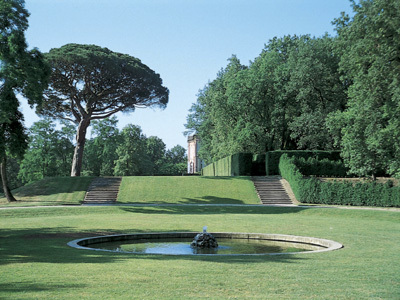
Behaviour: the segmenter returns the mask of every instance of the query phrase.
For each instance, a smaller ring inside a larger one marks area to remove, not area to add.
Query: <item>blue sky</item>
[[[346,0],[26,0],[26,7],[30,13],[29,26],[26,37],[30,47],[38,47],[43,53],[69,43],[94,44],[136,57],[155,71],[160,74],[165,86],[170,90],[169,104],[165,110],[140,109],[131,114],[118,114],[119,128],[131,123],[140,126],[147,136],[159,136],[169,148],[179,144],[186,147],[186,139],[183,135],[187,115],[192,103],[196,102],[196,95],[207,83],[215,78],[218,71],[227,65],[227,59],[235,55],[245,64],[257,57],[270,39],[290,34],[320,36],[327,32],[334,36],[333,19],[339,17],[341,10],[351,14],[350,2]],[[24,103],[22,109],[25,116],[25,123],[28,128],[39,119]]]

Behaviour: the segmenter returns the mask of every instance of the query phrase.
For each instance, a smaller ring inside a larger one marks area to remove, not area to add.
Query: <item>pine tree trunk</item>
[[[71,177],[80,176],[81,172],[83,156],[85,143],[86,141],[86,133],[87,129],[90,124],[90,119],[83,119],[79,124],[78,126],[76,138],[76,143],[72,164],[71,173]]]
[[[8,202],[13,202],[17,201],[12,194],[8,185],[7,175],[6,170],[6,158],[4,155],[3,157],[0,164],[0,172],[2,180],[2,185],[5,196]]]

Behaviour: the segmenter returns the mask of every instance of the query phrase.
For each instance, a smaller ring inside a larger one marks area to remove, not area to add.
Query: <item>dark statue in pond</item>
[[[203,228],[203,232],[198,234],[194,237],[194,239],[190,245],[193,248],[198,248],[202,249],[209,248],[217,248],[218,246],[218,244],[215,238],[211,234],[206,232],[207,228],[207,226],[204,226]]]

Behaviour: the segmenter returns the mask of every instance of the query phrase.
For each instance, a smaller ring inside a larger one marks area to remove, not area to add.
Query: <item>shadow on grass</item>
[[[241,200],[237,200],[239,199],[221,197],[213,196],[203,196],[205,197],[197,198],[182,198],[186,200],[182,201],[178,201],[178,203],[185,204],[244,204],[246,203]]]
[[[251,176],[201,176],[200,179],[204,179],[221,180],[238,180],[252,181],[251,178]]]
[[[119,208],[126,212],[132,213],[151,214],[185,214],[189,215],[194,214],[257,214],[261,215],[276,214],[282,214],[297,213],[302,211],[308,209],[303,207],[283,207],[243,206],[202,206],[180,205],[163,206],[135,207],[123,206]]]
[[[0,284],[0,295],[3,294],[12,295],[12,293],[21,293],[21,291],[38,292],[58,290],[63,290],[61,289],[67,290],[77,288],[83,288],[87,285],[77,284],[53,284],[49,283],[43,284],[38,284],[34,282],[9,282],[5,284]]]
[[[224,263],[247,264],[251,263],[272,262],[294,263],[308,258],[288,254],[273,256],[268,255],[258,256],[206,256],[184,255],[175,256],[171,255],[128,254],[78,249],[70,247],[66,244],[74,239],[96,236],[127,233],[107,230],[85,231],[77,232],[67,226],[60,228],[51,228],[8,230],[0,230],[0,265],[27,263],[77,264],[99,264],[119,262],[131,259],[141,259],[163,261],[199,261]],[[144,231],[139,229],[131,229],[130,233],[134,232],[139,233]],[[39,290],[43,286],[36,286],[33,284],[31,288]]]
[[[239,205],[248,204],[241,200],[237,199],[224,197],[210,196],[204,196],[202,197],[191,198],[183,197],[182,196],[181,200],[177,200],[173,202],[169,201],[157,201],[157,200],[149,202],[119,202],[117,203],[124,204],[159,204],[163,205],[168,204],[230,204]]]
[[[87,191],[89,185],[94,178],[95,177],[53,177],[49,178],[45,178],[41,180],[34,182],[13,190],[14,196],[19,197],[47,196],[50,195],[64,193],[72,193],[76,192]]]

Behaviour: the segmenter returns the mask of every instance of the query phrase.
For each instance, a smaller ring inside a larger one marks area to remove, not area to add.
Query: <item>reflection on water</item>
[[[199,249],[190,247],[191,239],[175,238],[177,239],[136,240],[112,242],[107,242],[95,244],[91,244],[90,247],[94,248],[110,250],[127,253],[156,254],[192,255],[201,254],[225,255],[228,254],[254,254],[277,253],[287,253],[309,251],[322,249],[322,247],[313,245],[289,242],[285,242],[253,239],[230,239],[218,238],[219,248],[203,249]]]

